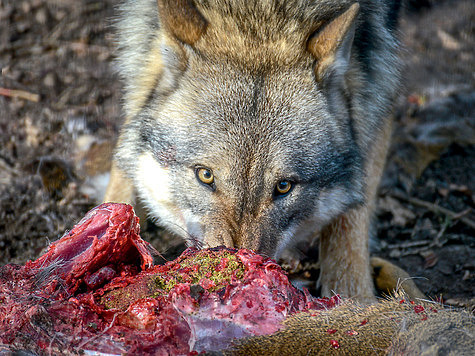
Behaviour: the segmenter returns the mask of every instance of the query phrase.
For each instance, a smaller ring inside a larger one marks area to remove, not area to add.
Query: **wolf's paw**
[[[381,293],[390,295],[397,291],[403,290],[411,299],[419,298],[424,299],[428,299],[419,289],[415,284],[412,278],[404,270],[384,259],[376,257],[372,257],[370,261],[371,265],[374,283],[377,290]]]

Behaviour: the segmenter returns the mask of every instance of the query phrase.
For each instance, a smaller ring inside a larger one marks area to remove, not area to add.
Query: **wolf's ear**
[[[307,43],[307,49],[314,57],[317,61],[315,71],[318,79],[322,79],[325,75],[327,69],[338,61],[342,61],[344,65],[348,63],[351,52],[355,28],[355,20],[359,10],[359,3],[354,3],[344,12],[336,18],[325,24],[314,33],[309,39]]]
[[[194,5],[192,0],[157,0],[161,25],[173,36],[180,41],[187,44],[192,45],[205,33],[208,24],[206,20]]]

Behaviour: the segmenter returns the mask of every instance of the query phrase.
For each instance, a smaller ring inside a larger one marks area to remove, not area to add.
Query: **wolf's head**
[[[159,1],[159,22],[162,29],[149,45],[156,58],[147,62],[149,66],[160,66],[153,81],[148,80],[150,90],[138,108],[129,110],[131,117],[120,142],[117,157],[124,170],[130,173],[140,197],[163,226],[197,244],[207,246],[221,245],[250,248],[275,257],[301,227],[309,224],[318,229],[363,199],[361,156],[355,141],[351,102],[351,51],[358,6],[342,3],[340,8],[305,3],[292,7],[277,2],[217,1],[164,1]],[[234,3],[233,7],[227,7],[224,3]]]

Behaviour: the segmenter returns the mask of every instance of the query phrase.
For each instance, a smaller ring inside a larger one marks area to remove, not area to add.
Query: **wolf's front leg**
[[[320,277],[319,282],[322,288],[322,296],[330,296],[336,293],[343,296],[355,298],[364,302],[370,302],[374,300],[374,288],[370,268],[368,238],[369,220],[369,214],[368,207],[364,206],[357,209],[354,209],[343,215],[322,231],[320,239]]]
[[[374,209],[377,191],[385,163],[391,132],[391,121],[387,120],[382,124],[371,146],[367,151],[364,168],[365,174],[365,190],[366,202],[362,205],[348,211],[323,229],[320,238],[320,249],[319,256],[321,269],[319,282],[324,296],[331,296],[334,292],[344,296],[353,297],[361,301],[375,301],[369,254],[369,230],[372,216]]]

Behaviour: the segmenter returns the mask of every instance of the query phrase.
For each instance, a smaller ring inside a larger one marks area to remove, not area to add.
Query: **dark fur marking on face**
[[[143,120],[142,124],[139,130],[140,139],[146,146],[148,150],[152,153],[156,160],[166,167],[176,162],[176,146],[170,143],[164,138],[169,136],[164,132],[164,127],[154,123],[152,118]]]
[[[302,221],[309,217],[313,212],[318,201],[318,192],[312,189],[310,189],[304,185],[302,190],[297,193],[291,193],[297,195],[287,197],[282,199],[281,202],[276,203],[277,206],[281,205],[283,209],[288,209],[286,214],[281,214],[278,208],[273,214],[272,221],[277,222],[279,226],[274,226],[281,231],[286,231],[293,223]],[[285,199],[289,199],[288,203]]]
[[[253,95],[252,99],[250,116],[255,117],[256,117],[260,114],[258,112],[259,108],[259,102],[262,100],[264,87],[264,78],[263,74],[257,74],[254,81]]]
[[[143,108],[148,107],[158,96],[158,90],[159,86],[158,85],[163,75],[163,72],[154,79],[154,83],[152,89],[148,94],[146,99],[143,105]],[[162,97],[162,101],[164,98],[165,97]]]
[[[284,232],[291,224],[291,223],[297,220],[297,221],[305,215],[305,212],[306,211],[298,209],[300,210],[296,211],[285,219],[282,218],[278,221],[280,222],[279,226]],[[280,215],[283,217],[286,215]]]
[[[174,77],[174,81],[172,87],[166,87],[160,86],[160,82],[162,79],[164,74],[161,71],[160,75],[155,78],[153,89],[149,93],[143,105],[143,109],[147,109],[148,107],[152,106],[156,107],[167,100],[173,93],[179,89],[185,72],[179,71]]]
[[[297,158],[293,164],[294,169],[304,184],[309,184],[319,188],[328,188],[347,183],[347,182],[352,180],[356,164],[357,167],[360,160],[359,153],[355,150],[347,150],[343,152],[334,151],[322,153],[315,157],[313,165],[316,170],[311,171],[299,169],[299,167],[308,167],[304,164],[308,159],[308,157]],[[305,161],[302,163],[301,160]]]

